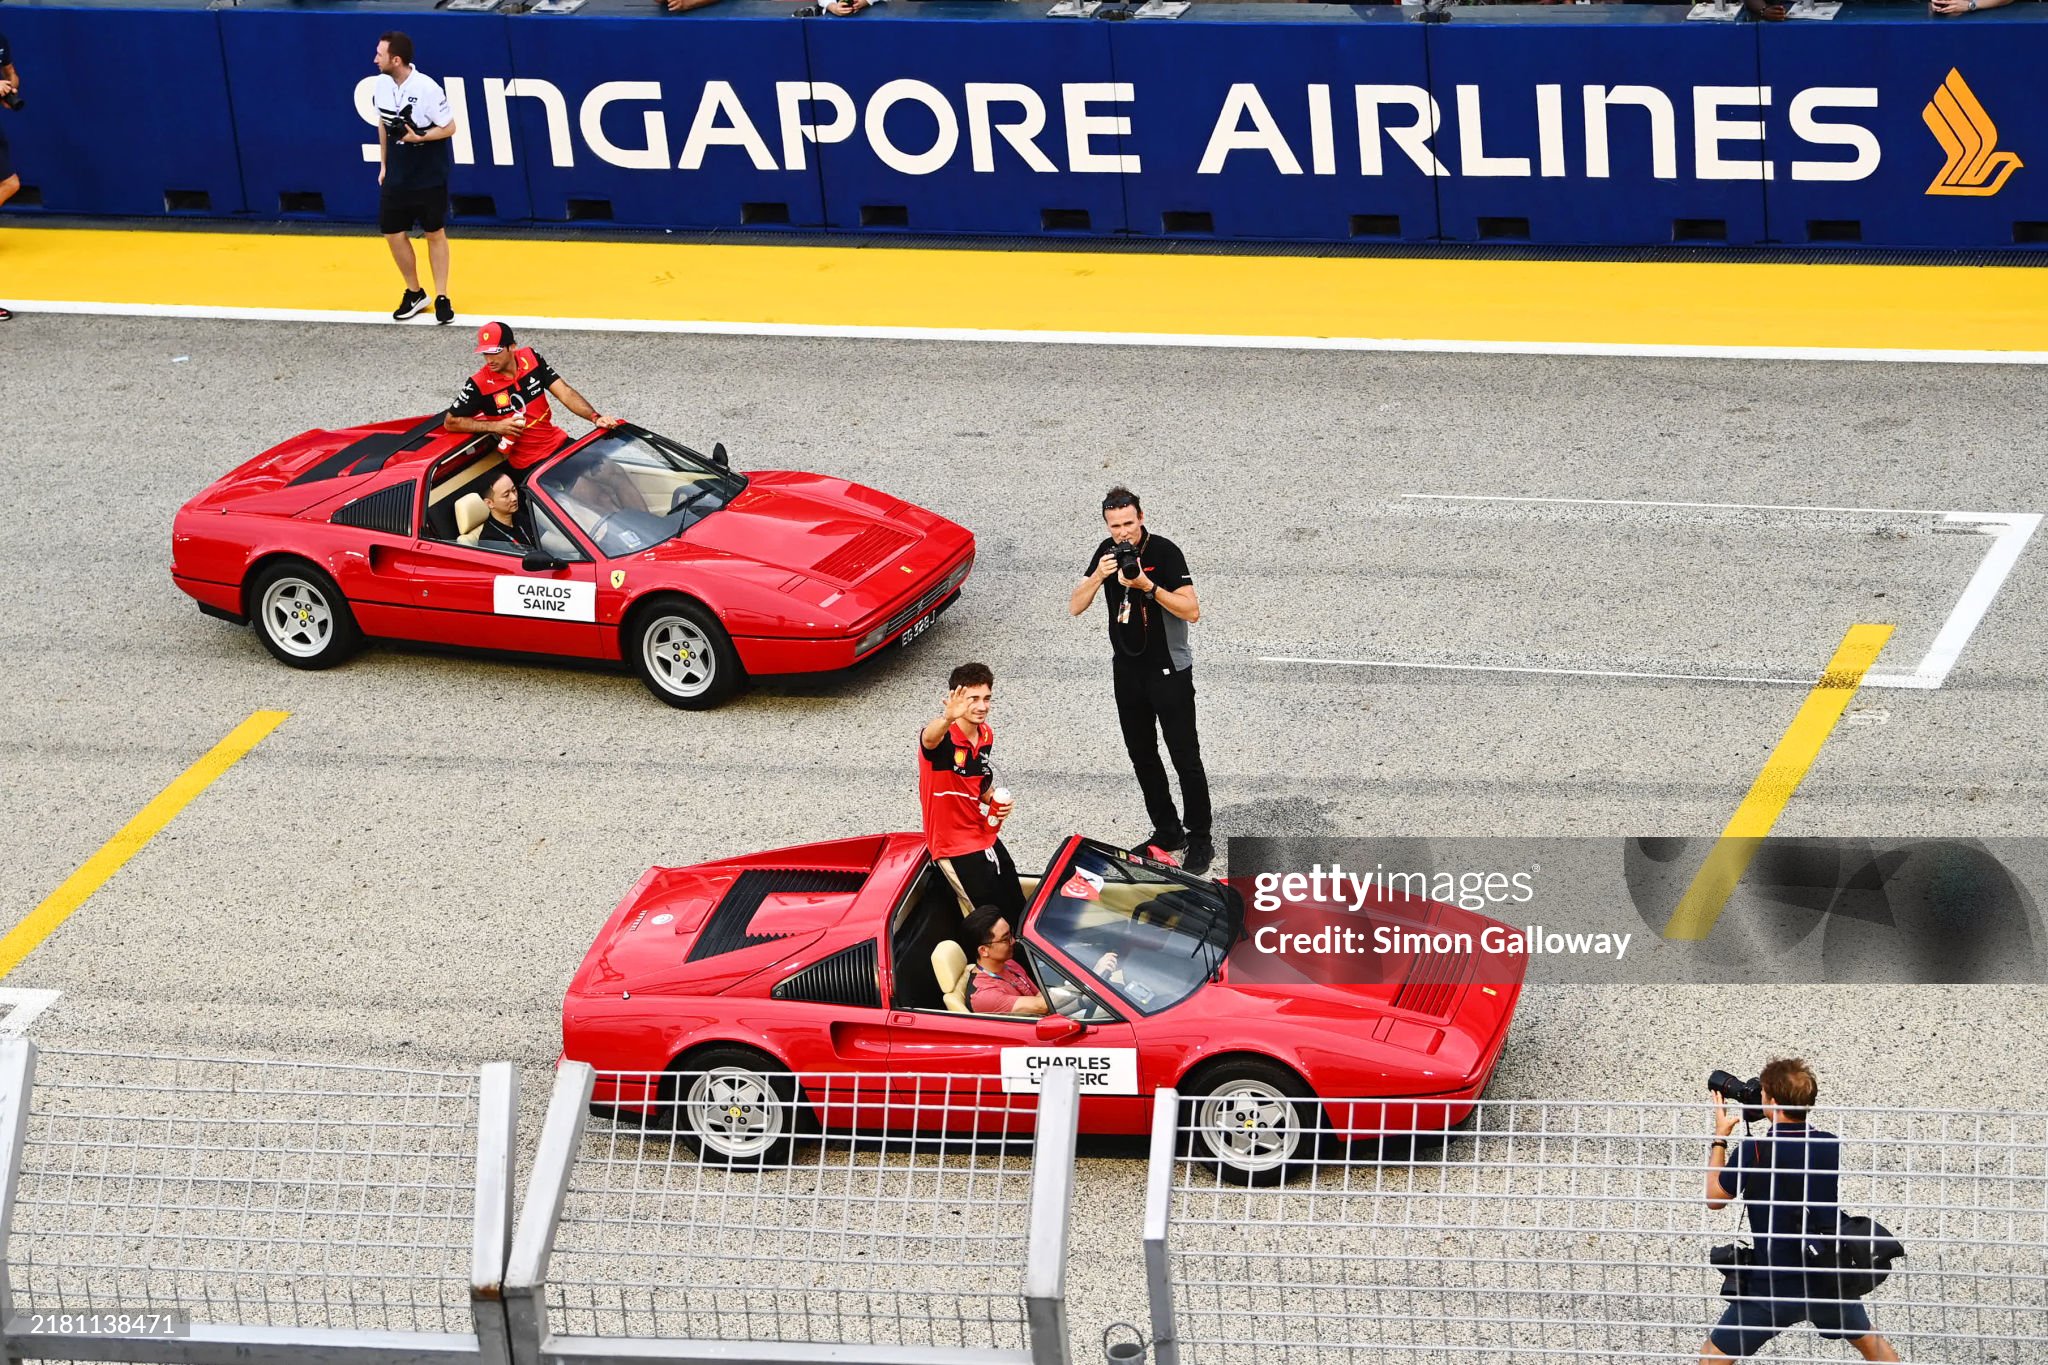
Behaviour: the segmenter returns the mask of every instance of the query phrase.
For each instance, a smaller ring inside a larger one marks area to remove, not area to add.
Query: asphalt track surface
[[[948,666],[971,657],[994,665],[1003,777],[1019,796],[1009,844],[1030,865],[1072,829],[1131,840],[1146,826],[1113,719],[1101,615],[1069,621],[1064,598],[1101,530],[1094,505],[1109,482],[1129,482],[1194,565],[1206,615],[1195,631],[1204,741],[1222,835],[1716,834],[1801,701],[1798,685],[1269,664],[1275,655],[1811,679],[1853,622],[1897,624],[1881,665],[1911,666],[1990,543],[1936,530],[1929,515],[1436,502],[1414,492],[2019,513],[2042,510],[2039,376],[2024,367],[1507,357],[564,334],[529,338],[597,405],[701,446],[724,438],[738,468],[799,467],[860,479],[973,527],[981,554],[963,602],[914,646],[850,677],[760,686],[715,714],[671,712],[625,673],[380,646],[324,675],[284,670],[244,631],[201,617],[167,577],[169,519],[185,497],[251,453],[304,429],[434,410],[472,365],[463,330],[27,316],[0,332],[11,478],[0,508],[0,819],[10,920],[26,914],[163,786],[254,710],[291,712],[5,981],[64,994],[30,1029],[40,1044],[464,1067],[503,1057],[522,1064],[531,1138],[557,1041],[560,993],[603,916],[646,867],[917,823],[911,735],[938,707]],[[2048,1108],[2048,989],[1547,987],[1525,997],[1494,1096],[1689,1098],[1707,1069],[1792,1050],[1815,1062],[1826,1099]],[[1781,834],[2038,835],[2044,831],[2048,548],[2030,544],[1940,690],[1865,690],[1786,810]],[[1086,1145],[1072,1275],[1077,1340],[1143,1312],[1136,1149]]]

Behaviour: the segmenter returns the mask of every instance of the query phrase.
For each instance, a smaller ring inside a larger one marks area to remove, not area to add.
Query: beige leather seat
[[[467,545],[477,545],[483,525],[488,518],[488,512],[483,496],[472,491],[458,499],[455,509],[455,521],[460,542]]]
[[[964,950],[957,941],[946,940],[939,943],[931,952],[931,964],[949,1012],[970,1013],[966,997],[969,969]]]

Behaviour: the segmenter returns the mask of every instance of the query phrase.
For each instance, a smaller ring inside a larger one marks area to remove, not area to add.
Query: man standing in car
[[[1101,504],[1108,534],[1088,560],[1082,579],[1070,595],[1070,616],[1080,616],[1103,591],[1113,654],[1114,697],[1124,741],[1141,787],[1152,828],[1144,843],[1169,853],[1184,850],[1181,861],[1190,872],[1205,873],[1213,860],[1210,796],[1198,740],[1189,627],[1200,620],[1200,607],[1185,556],[1174,542],[1146,530],[1140,499],[1126,487],[1113,487]],[[1157,746],[1161,733],[1177,773],[1186,810],[1185,825],[1177,811]]]
[[[963,917],[983,906],[992,906],[1014,922],[1021,922],[1025,903],[1014,863],[998,833],[1012,806],[994,799],[993,731],[987,720],[993,693],[993,674],[986,664],[970,662],[956,667],[948,678],[948,697],[943,710],[926,725],[920,735],[919,790],[925,836],[935,865],[955,892]]]
[[[485,358],[483,365],[465,382],[443,421],[448,431],[497,434],[506,442],[507,458],[517,475],[540,461],[571,439],[553,420],[548,398],[550,392],[575,414],[602,428],[616,427],[622,419],[603,417],[532,348],[519,346],[509,325],[492,321],[478,329],[475,352]]]

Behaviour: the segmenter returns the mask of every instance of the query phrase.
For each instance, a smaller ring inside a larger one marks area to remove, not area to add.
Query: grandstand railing
[[[1073,1075],[1054,1072],[1041,1093],[1005,1093],[996,1078],[953,1075],[795,1075],[737,1094],[718,1073],[603,1074],[575,1062],[559,1069],[505,1279],[514,1358],[521,1365],[631,1361],[834,1362],[838,1365],[1068,1365],[1064,1278],[1078,1103]],[[721,1114],[741,1133],[722,1161],[694,1136]],[[792,1133],[793,1141],[750,1145],[747,1133]],[[594,1087],[610,1116],[591,1121]]]
[[[1417,1131],[1412,1109],[1368,1100],[1301,1103],[1313,1129],[1283,1181],[1261,1188],[1227,1182],[1210,1163],[1197,1101],[1161,1090],[1156,1101],[1144,1235],[1153,1344],[1157,1365],[1468,1365],[1481,1361],[1694,1361],[1726,1305],[1712,1248],[1750,1238],[1740,1203],[1713,1212],[1705,1201],[1711,1109],[1700,1103],[1484,1101],[1454,1130]],[[1863,1302],[1876,1330],[1914,1365],[1980,1365],[2048,1359],[2048,1113],[1901,1106],[1816,1109],[1814,1126],[1839,1136],[1839,1210],[1876,1219],[1903,1244],[1907,1255]],[[1853,1359],[1846,1343],[1822,1341],[1811,1322],[1790,1328],[1762,1354],[1775,1362]],[[1831,1288],[1750,1280],[1738,1293],[1826,1304]]]

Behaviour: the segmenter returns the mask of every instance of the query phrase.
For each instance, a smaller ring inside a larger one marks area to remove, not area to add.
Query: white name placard
[[[1001,1052],[1000,1071],[1004,1093],[1035,1093],[1041,1089],[1045,1076],[1055,1069],[1072,1071],[1078,1078],[1081,1095],[1134,1095],[1138,1093],[1137,1052],[1130,1048],[1004,1047]]]
[[[595,622],[596,592],[595,583],[502,575],[495,578],[493,609],[495,614],[567,621]]]

